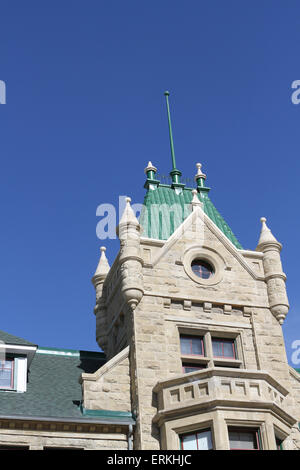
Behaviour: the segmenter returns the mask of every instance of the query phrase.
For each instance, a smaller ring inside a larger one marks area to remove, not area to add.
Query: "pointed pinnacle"
[[[266,220],[268,220],[264,217],[261,217],[260,222],[261,220],[262,226],[260,236],[257,247],[257,250],[260,251],[265,246],[271,244],[275,245],[274,244],[278,246],[278,248],[281,248],[281,245],[273,235],[271,231],[267,225],[266,224]]]

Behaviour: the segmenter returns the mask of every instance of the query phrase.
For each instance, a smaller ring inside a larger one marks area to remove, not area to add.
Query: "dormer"
[[[26,391],[27,385],[27,380],[29,368],[38,346],[21,338],[14,336],[0,330],[0,392],[17,392],[21,393]]]

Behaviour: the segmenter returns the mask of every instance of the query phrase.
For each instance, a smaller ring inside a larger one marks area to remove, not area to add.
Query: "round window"
[[[207,262],[203,260],[197,259],[196,259],[192,261],[191,266],[193,273],[202,279],[208,279],[212,277],[214,273],[214,268]]]

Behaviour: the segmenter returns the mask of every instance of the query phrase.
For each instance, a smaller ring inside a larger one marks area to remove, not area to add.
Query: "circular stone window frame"
[[[184,254],[183,261],[183,266],[186,273],[193,281],[204,286],[212,286],[217,284],[222,281],[225,269],[226,269],[226,264],[224,260],[217,252],[212,249],[208,247],[197,247],[190,249]],[[214,273],[208,279],[204,279],[196,275],[193,271],[191,266],[193,261],[197,260],[203,261],[211,265],[214,271]]]

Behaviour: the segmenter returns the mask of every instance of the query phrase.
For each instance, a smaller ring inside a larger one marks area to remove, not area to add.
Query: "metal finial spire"
[[[166,97],[166,101],[168,118],[169,132],[170,143],[172,162],[172,170],[176,170],[176,164],[175,155],[173,138],[172,131],[171,119],[170,112],[168,96],[171,94],[167,91],[166,90],[164,94]]]
[[[170,112],[168,97],[171,94],[167,91],[165,91],[164,95],[166,96],[166,100],[168,117],[169,132],[172,163],[172,170],[170,173],[170,177],[171,175],[173,185],[179,186],[180,187],[182,186],[180,182],[181,172],[176,168],[176,164],[174,146],[172,131]]]

